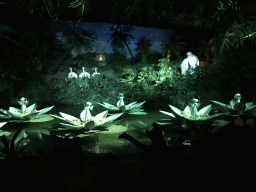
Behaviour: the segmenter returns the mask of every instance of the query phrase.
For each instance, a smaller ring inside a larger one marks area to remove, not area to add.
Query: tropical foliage
[[[255,17],[249,14],[252,7],[255,7],[255,4],[251,3],[246,4],[246,6],[241,6],[235,1],[218,1],[218,4],[215,10],[214,14],[206,16],[204,12],[208,12],[207,7],[203,8],[203,6],[200,10],[195,16],[193,23],[196,26],[205,26],[209,28],[214,27],[219,27],[221,28],[220,32],[224,34],[220,49],[222,52],[224,48],[230,49],[228,48],[233,47],[237,48],[242,45],[245,38],[249,38],[252,40],[254,40],[256,36],[256,26]]]
[[[193,24],[199,26],[216,27],[223,30],[220,31],[225,34],[222,44],[221,49],[232,46],[236,46],[243,43],[243,39],[246,38],[255,39],[255,17],[251,14],[253,9],[255,9],[255,3],[252,2],[241,5],[236,1],[224,0],[218,0],[201,2],[198,0],[187,2],[178,1],[174,0],[170,1],[160,1],[152,0],[147,2],[146,7],[144,1],[130,0],[120,2],[114,0],[109,2],[112,6],[111,16],[113,23],[116,21],[121,21],[133,17],[139,18],[143,15],[147,15],[151,19],[156,21],[160,18],[172,21],[176,18],[180,18],[180,23]],[[1,3],[2,9],[11,5],[14,6],[27,9],[29,14],[38,14],[41,16],[45,15],[46,13],[57,20],[62,10],[73,9],[77,11],[81,19],[83,14],[89,11],[93,6],[92,1],[88,0],[77,0],[75,1],[67,0],[60,3],[60,1],[45,0],[41,2],[33,1],[10,1]],[[94,2],[97,4],[101,2]]]
[[[92,49],[92,44],[96,39],[95,32],[94,32],[90,30],[86,30],[82,29],[79,25],[75,24],[72,22],[60,21],[56,21],[56,31],[61,32],[64,38],[65,39],[63,43],[65,47],[68,47],[68,50],[76,50],[80,51],[82,47],[86,47],[88,50]]]
[[[112,16],[113,20],[119,20],[120,15],[124,15],[123,19],[131,17],[137,15],[138,19],[142,15],[147,15],[151,18],[165,18],[173,21],[173,17],[178,15],[182,15],[181,23],[192,24],[198,26],[217,27],[223,30],[220,31],[226,35],[222,42],[221,46],[221,50],[234,46],[238,47],[239,43],[242,44],[244,38],[249,38],[253,40],[255,39],[255,18],[250,14],[254,7],[255,9],[255,4],[251,3],[248,3],[244,6],[240,6],[238,2],[234,1],[224,0],[220,1],[220,0],[200,2],[201,1],[196,0],[188,2],[183,2],[187,5],[185,7],[181,1],[167,1],[161,2],[153,0],[147,3],[146,10],[145,12],[145,5],[143,1],[139,2],[135,0],[130,1],[124,1],[120,4],[117,0],[113,2],[113,7],[115,11],[113,11]],[[83,6],[85,5],[82,0],[76,0],[77,7]],[[183,13],[175,15],[174,12],[179,13]]]

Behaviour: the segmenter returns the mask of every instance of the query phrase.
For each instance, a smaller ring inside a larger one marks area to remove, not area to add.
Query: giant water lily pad
[[[45,122],[53,120],[54,118],[47,114],[42,114],[44,115],[37,115],[39,116],[35,118],[27,121],[28,122],[33,122],[31,123],[36,122]]]
[[[100,132],[100,133],[105,134],[110,134],[121,133],[127,131],[128,128],[124,126],[120,125],[113,125],[109,127],[105,130]]]
[[[41,114],[43,115],[39,115],[35,117],[32,119],[24,121],[25,120],[11,120],[8,122],[19,123],[24,123],[29,122],[34,123],[41,122],[45,122],[53,120],[54,118],[47,114]]]

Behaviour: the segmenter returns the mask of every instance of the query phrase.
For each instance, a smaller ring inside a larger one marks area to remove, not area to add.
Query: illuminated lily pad
[[[12,133],[11,132],[5,131],[0,131],[0,136],[4,136],[2,135],[8,136]]]
[[[35,118],[27,121],[28,122],[34,123],[37,122],[45,122],[53,120],[54,118],[47,114],[41,114],[43,115],[39,115]]]
[[[124,126],[120,125],[113,125],[109,127],[106,129],[106,132],[105,130],[100,132],[100,133],[105,134],[110,134],[121,133],[127,131],[128,128]]]

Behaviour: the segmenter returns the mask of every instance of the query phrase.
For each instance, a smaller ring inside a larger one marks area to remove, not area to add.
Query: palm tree
[[[90,30],[85,30],[79,27],[78,25],[71,22],[63,22],[62,26],[63,25],[61,30],[63,35],[65,38],[64,45],[68,45],[66,46],[69,47],[69,50],[79,50],[80,53],[82,47],[88,47],[86,48],[91,49],[93,45],[92,45],[95,39],[96,40],[95,32],[94,32]]]
[[[147,56],[151,53],[150,49],[152,42],[151,40],[146,40],[146,39],[145,35],[144,37],[140,37],[140,40],[136,43],[134,43],[138,46],[133,50],[137,51],[141,58],[141,63],[146,63],[147,61]]]
[[[107,41],[110,42],[111,40],[111,45],[114,50],[118,49],[118,48],[122,49],[126,46],[131,56],[133,62],[134,59],[131,51],[128,44],[130,44],[130,40],[135,38],[134,37],[134,36],[128,33],[135,30],[132,26],[124,26],[122,29],[121,24],[115,24],[117,25],[116,28],[113,28],[114,24],[115,25],[114,23],[110,29],[110,31],[114,31],[111,35],[110,39]]]
[[[168,50],[171,50],[172,53],[173,51],[179,60],[180,58],[181,51],[183,51],[185,47],[186,43],[185,43],[178,41],[176,40],[178,40],[180,36],[177,37],[173,40],[172,40],[169,42],[162,45],[163,46],[163,50],[164,54],[167,54]]]
[[[215,58],[216,57],[215,52],[214,53],[212,49],[213,45],[213,41],[210,40],[209,42],[206,41],[202,39],[198,42],[202,45],[200,46],[196,49],[195,50],[196,54],[200,60],[202,60],[206,62],[206,63],[211,62],[212,62],[213,58]]]
[[[224,47],[232,47],[238,44],[239,41],[242,44],[244,38],[249,38],[253,40],[254,36],[247,35],[250,31],[254,31],[255,17],[252,13],[256,6],[255,2],[247,2],[240,5],[235,0],[219,0],[199,2],[199,0],[187,1],[185,6],[181,1],[171,0],[173,1],[159,0],[151,0],[146,2],[137,0],[121,1],[111,0],[107,5],[111,4],[113,9],[110,9],[111,18],[111,22],[120,21],[118,22],[134,17],[139,19],[140,16],[147,15],[152,20],[157,21],[157,17],[163,17],[172,23],[173,19],[173,11],[177,12],[179,16],[183,15],[181,18],[182,23],[187,25],[192,23],[194,25],[200,26],[205,25],[211,28],[213,25],[216,30],[215,24],[219,26],[226,35],[223,39],[221,49]],[[81,15],[80,19],[85,12],[86,14],[88,7],[92,8],[96,4],[98,5],[104,3],[103,1],[93,1],[93,5],[91,0],[73,0],[73,3],[69,0],[60,1],[60,0],[55,1],[51,0],[34,1],[24,0],[6,0],[5,2],[1,1],[0,4],[0,13],[10,7],[18,16],[20,14],[15,12],[20,9],[26,9],[29,14],[37,14],[45,16],[47,12],[52,18],[58,19],[61,12],[65,12],[69,7],[73,9]],[[246,37],[242,38],[241,37],[244,33],[246,33]]]
[[[52,74],[54,74],[56,73],[59,66],[63,61],[70,53],[70,51],[75,50],[79,50],[81,53],[81,49],[84,47],[89,48],[87,49],[92,49],[93,43],[96,39],[95,32],[94,32],[90,30],[85,30],[79,27],[79,25],[76,25],[70,22],[62,21],[64,22],[59,21],[57,22],[56,31],[58,32],[62,32],[63,37],[65,37],[65,41],[63,43],[64,48],[66,46],[69,51],[66,51],[66,52],[59,60],[55,66],[53,71]]]

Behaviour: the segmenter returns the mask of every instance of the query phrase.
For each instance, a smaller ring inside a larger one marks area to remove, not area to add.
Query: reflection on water
[[[132,153],[142,151],[133,144],[126,140],[118,139],[118,136],[123,133],[101,134],[80,138],[81,144],[81,149],[96,153],[109,153],[107,152],[118,153],[130,152]],[[167,116],[161,113],[157,110],[149,110],[145,109],[146,115],[129,115],[125,114],[118,118],[123,120],[119,124],[114,125],[117,130],[119,126],[120,127],[127,127],[126,133],[132,136],[144,144],[149,145],[151,144],[151,140],[146,136],[145,131],[151,128],[153,123],[160,119],[167,118]],[[29,142],[26,146],[26,151],[30,153],[34,153],[38,148],[43,149],[46,153],[52,150],[57,147],[64,146],[69,139],[65,139],[57,137],[53,135],[48,135],[42,134],[42,141],[37,137],[31,137]],[[46,122],[36,123],[27,123],[21,124],[9,123],[2,127],[2,131],[9,131],[13,133],[7,138],[11,138],[16,130],[21,126],[23,126],[26,132],[29,133],[35,132],[37,130],[47,129],[57,124],[64,122],[60,120],[55,118],[54,120]],[[59,112],[66,113],[76,117],[80,117],[80,114],[83,109],[83,106],[66,106],[59,106],[55,107],[50,111],[46,114],[53,114],[59,116]],[[96,106],[91,112],[93,116],[105,110]]]

